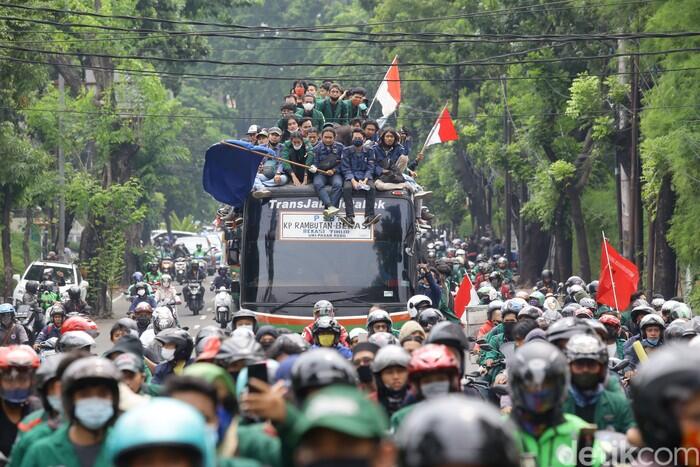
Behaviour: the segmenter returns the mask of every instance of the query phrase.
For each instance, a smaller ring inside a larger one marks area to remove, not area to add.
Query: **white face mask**
[[[304,102],[303,107],[307,112],[312,110],[314,108],[314,104],[312,103],[305,103]]]
[[[144,291],[146,290],[141,289],[137,291],[137,294],[140,296],[144,296],[146,292]]]
[[[297,150],[301,149],[303,145],[301,144],[292,144],[293,148],[296,150]]]
[[[421,392],[426,399],[430,399],[438,397],[449,393],[450,385],[450,381],[437,381],[435,382],[421,384]]]
[[[165,361],[169,361],[173,359],[175,353],[175,349],[171,349],[163,348],[161,350],[161,356]]]

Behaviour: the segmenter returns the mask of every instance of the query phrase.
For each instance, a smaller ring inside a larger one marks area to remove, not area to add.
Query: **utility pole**
[[[57,252],[59,259],[64,260],[65,239],[66,235],[65,228],[65,172],[64,163],[65,165],[64,154],[61,140],[62,138],[62,116],[65,104],[64,100],[65,86],[65,81],[62,75],[59,73],[58,77],[59,99],[58,126],[58,170],[59,192],[59,209],[58,232],[58,237],[56,245]]]
[[[634,55],[631,61],[632,69],[631,108],[631,116],[630,155],[631,178],[630,189],[630,198],[632,206],[632,229],[633,234],[631,239],[632,249],[632,259],[640,271],[644,268],[643,235],[643,215],[641,197],[641,166],[638,147],[639,139],[639,105],[640,101],[639,90],[639,55]]]
[[[506,257],[510,265],[511,257],[511,252],[512,200],[512,183],[509,163],[506,154],[505,171],[505,183],[504,187],[505,201],[505,241]],[[502,81],[504,113],[503,117],[504,133],[504,140],[506,152],[511,140],[510,122],[508,114],[507,91],[507,82],[504,74]]]

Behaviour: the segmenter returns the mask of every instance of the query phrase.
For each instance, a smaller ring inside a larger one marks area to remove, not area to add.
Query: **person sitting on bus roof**
[[[326,80],[319,86],[315,96],[316,100],[316,105],[318,109],[321,103],[325,101],[329,94],[330,87],[333,82]]]
[[[270,149],[275,152],[275,155],[279,157],[283,146],[280,142],[283,132],[279,127],[272,127],[267,130],[268,136],[269,134],[268,141],[264,146]]]
[[[258,125],[252,124],[249,128],[246,134],[245,140],[246,140],[254,144],[256,144],[256,139],[258,132],[259,134],[260,129]]]
[[[344,125],[348,123],[347,107],[342,99],[343,91],[338,83],[333,83],[329,86],[328,97],[318,105],[318,109],[324,116],[325,121],[328,123],[336,123],[340,125]]]
[[[308,130],[307,134],[307,138],[313,149],[319,142],[319,132],[317,128],[313,127]]]
[[[285,102],[280,108],[281,117],[277,123],[277,127],[282,130],[282,136],[287,136],[287,131],[288,119],[295,116],[296,109],[296,104],[292,102]],[[293,99],[293,96],[290,97]]]
[[[285,142],[281,151],[281,157],[285,160],[307,165],[311,162],[313,155],[313,150],[310,144],[303,137],[300,131],[291,132],[289,141]],[[282,164],[284,172],[290,175],[292,183],[296,186],[300,186],[308,184],[309,180],[309,175],[306,168],[284,162]]]
[[[306,93],[303,97],[302,106],[304,107],[301,109],[296,111],[296,115],[300,118],[308,117],[312,119],[312,126],[317,128],[321,128],[325,122],[325,118],[322,112],[315,108],[315,97],[311,94]]]
[[[313,122],[311,118],[309,117],[305,117],[301,119],[300,128],[300,130],[299,130],[304,138],[308,138],[308,133],[313,127]]]
[[[347,109],[348,117],[349,119],[356,118],[366,119],[368,107],[364,102],[367,94],[366,90],[361,87],[355,87],[350,90],[349,94],[349,99],[345,101]]]
[[[313,175],[313,184],[316,191],[325,208],[324,215],[330,217],[334,215],[339,211],[338,207],[343,188],[343,178],[340,172],[341,160],[343,153],[343,145],[335,141],[336,133],[333,128],[327,128],[322,131],[321,141],[314,149],[314,153],[310,171]],[[327,175],[317,172],[317,169],[328,171],[332,175]],[[330,195],[326,189],[330,185]]]
[[[375,175],[376,179],[375,186],[377,190],[382,191],[410,189],[406,183],[403,174],[407,167],[408,161],[408,157],[403,146],[399,142],[398,133],[392,128],[387,128],[382,131],[379,141],[373,148],[375,159]]]
[[[361,129],[363,121],[361,118],[357,117],[350,120],[349,123],[350,127],[354,129],[354,128],[358,128]]]
[[[257,134],[256,139],[256,144],[260,146],[264,146],[268,143],[269,137],[269,135],[266,129],[263,129]]]
[[[365,120],[363,124],[362,123],[362,128],[365,132],[366,137],[366,141],[376,143],[379,141],[379,125],[376,121],[372,120]]]
[[[298,109],[303,109],[303,96],[307,93],[308,85],[307,81],[303,80],[295,80],[292,86],[291,93],[295,97],[296,101],[296,105]]]
[[[288,183],[289,177],[284,171],[284,167],[282,162],[272,159],[264,159],[261,165],[261,169],[255,176],[252,196],[258,199],[268,197],[271,192],[266,188],[277,186],[282,186]]]
[[[340,219],[347,226],[351,228],[355,227],[353,193],[364,194],[366,199],[363,226],[367,227],[377,223],[381,216],[374,213],[375,195],[375,189],[373,179],[375,164],[373,152],[363,146],[365,138],[362,129],[358,128],[352,130],[352,145],[345,148],[342,155],[341,169],[344,179],[343,198],[345,203],[346,217]]]
[[[285,142],[289,140],[291,133],[300,131],[300,120],[294,114],[286,119],[286,131],[287,132],[283,133],[282,142]]]

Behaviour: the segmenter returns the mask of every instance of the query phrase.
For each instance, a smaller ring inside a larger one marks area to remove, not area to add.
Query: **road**
[[[194,316],[190,310],[185,307],[184,303],[177,308],[181,326],[189,328],[190,334],[194,337],[200,328],[208,325],[215,324],[213,310],[214,292],[210,292],[209,289],[213,276],[206,278],[204,283],[205,289],[205,296],[204,298],[205,306],[198,316]],[[97,321],[100,333],[96,340],[96,346],[95,353],[99,355],[110,348],[112,344],[109,337],[109,332],[114,323],[119,319],[125,317],[130,303],[122,296],[113,300],[113,319],[102,319]],[[176,288],[181,292],[182,286],[176,284]]]

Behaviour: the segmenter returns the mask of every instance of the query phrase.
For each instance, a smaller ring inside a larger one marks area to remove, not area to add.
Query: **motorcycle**
[[[204,288],[201,284],[201,282],[193,281],[188,281],[183,290],[183,294],[186,298],[186,303],[188,308],[193,311],[193,315],[198,315],[204,305],[203,301],[204,293]]]
[[[219,323],[220,327],[225,329],[231,318],[231,316],[233,301],[229,290],[224,287],[220,287],[217,291],[217,293],[214,299],[215,310],[215,321]]]
[[[29,340],[29,344],[33,345],[35,338],[44,326],[45,322],[43,311],[32,309],[31,305],[22,304],[17,307],[15,316],[18,321],[26,330]]]
[[[164,300],[157,301],[157,307],[165,307],[169,309],[178,327],[180,326],[177,311],[177,305],[180,305],[182,302],[179,297],[182,293],[177,293],[177,297],[168,301]]]
[[[57,337],[52,337],[38,344],[38,352],[40,359],[42,362],[46,360],[46,358],[57,353],[56,346],[58,339]]]
[[[187,258],[181,257],[175,260],[174,263],[175,279],[179,284],[183,284],[185,281],[186,274],[188,262]]]

